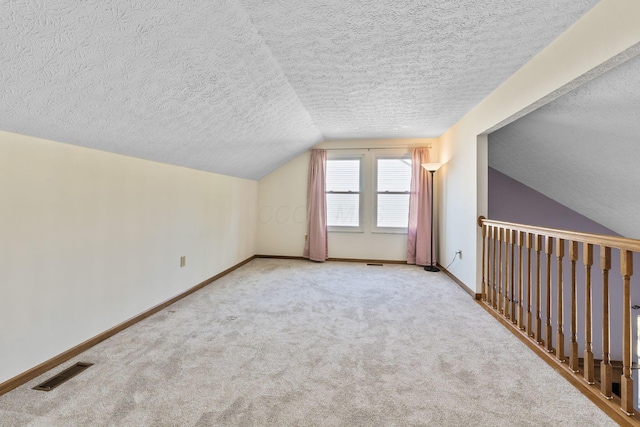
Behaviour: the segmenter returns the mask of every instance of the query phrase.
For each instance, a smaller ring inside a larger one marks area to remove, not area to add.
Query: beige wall
[[[257,253],[263,255],[302,256],[305,242],[306,226],[306,208],[307,176],[310,153],[306,152],[276,170],[259,181],[257,244]]]
[[[306,191],[309,156],[307,152],[262,179],[259,184],[258,253],[266,255],[302,256],[306,231]],[[364,231],[359,233],[347,232],[330,232],[328,238],[329,254],[330,258],[342,258],[388,260],[406,260],[406,234],[372,233],[373,219],[371,215],[364,215],[363,222]],[[438,140],[425,138],[423,139],[393,139],[345,141],[330,141],[319,144],[316,148],[340,149],[329,153],[350,154],[367,154],[365,161],[365,185],[372,185],[373,169],[370,154],[406,153],[409,146],[431,146],[433,158],[438,161]],[[373,189],[365,189],[365,206],[374,203],[368,198]],[[390,151],[389,148],[399,147]]]
[[[257,182],[197,171],[8,133],[0,133],[0,383],[168,299],[255,254],[257,198]],[[186,256],[186,267],[179,268],[179,256]]]
[[[485,173],[487,169],[486,140],[481,134],[540,101],[547,102],[567,91],[587,73],[593,77],[598,74],[589,72],[602,65],[599,72],[615,65],[617,59],[609,60],[640,42],[640,2],[633,0],[603,0],[560,37],[536,56],[441,137],[441,161],[449,162],[441,170],[440,234],[440,256],[448,256],[461,248],[465,256],[451,266],[451,272],[471,288],[479,292],[481,280],[480,243],[480,230],[476,223],[478,215],[486,215],[486,205],[487,194]]]

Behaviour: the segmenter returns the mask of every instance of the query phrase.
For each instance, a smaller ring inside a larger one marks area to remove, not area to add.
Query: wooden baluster
[[[487,304],[491,306],[491,301],[493,301],[493,282],[495,279],[491,273],[492,269],[493,261],[495,254],[491,249],[493,245],[493,227],[490,225],[487,229],[487,252],[490,254],[487,258]]]
[[[621,266],[621,271],[623,278],[623,373],[621,377],[621,408],[627,415],[632,415],[634,411],[633,398],[633,380],[631,376],[632,343],[631,306],[631,290],[630,281],[633,274],[633,251],[620,250]]]
[[[609,271],[611,268],[611,248],[604,246],[600,246],[600,266],[602,270],[603,284],[603,298],[602,339],[603,357],[600,368],[601,393],[608,399],[612,399],[612,366],[610,362],[610,315],[609,292]]]
[[[510,304],[509,303],[510,296],[509,293],[510,261],[509,255],[510,251],[511,241],[511,231],[505,228],[505,252],[504,269],[503,296],[502,304],[503,306],[503,313],[506,318],[510,319],[511,314],[509,311]]]
[[[542,324],[541,317],[541,261],[542,239],[542,235],[536,235],[535,241],[536,261],[536,312],[535,327],[534,338],[538,343],[542,343],[541,324]]]
[[[486,240],[487,226],[483,224],[482,227],[482,283],[481,296],[481,300],[486,302],[486,280],[485,276],[486,272],[485,266],[486,254]]]
[[[515,249],[517,232],[515,230],[511,230],[511,256],[510,273],[511,271],[510,280],[510,297],[511,305],[510,310],[512,323],[516,323],[517,320],[516,315],[516,305],[515,282]]]
[[[563,271],[562,267],[564,254],[564,239],[556,238],[556,245],[557,267],[558,274],[557,285],[558,289],[557,298],[557,325],[556,348],[556,356],[559,361],[564,362],[565,360],[565,350],[564,348],[565,340],[563,328],[563,303]]]
[[[553,346],[551,316],[552,307],[551,303],[552,297],[551,274],[551,257],[553,250],[553,238],[549,236],[545,236],[546,271],[546,312],[545,335],[545,348],[547,352],[553,352],[554,350]]]
[[[527,233],[527,239],[526,243],[527,249],[527,314],[526,331],[528,336],[533,336],[532,315],[532,298],[531,275],[532,275],[531,268],[531,254],[533,239],[533,233]]]
[[[496,250],[497,250],[496,246],[498,242],[498,227],[493,227],[493,286],[493,290],[491,298],[491,305],[494,309],[498,310],[498,292],[497,288],[498,283],[496,280],[496,266],[496,262],[498,258],[496,255],[497,254]]]
[[[519,329],[522,330],[524,329],[524,324],[523,301],[524,297],[523,292],[523,262],[522,258],[523,254],[523,246],[525,238],[525,232],[518,232],[518,248],[519,254],[518,261],[519,265],[518,270],[519,271],[518,278],[518,317],[517,324]]]
[[[503,271],[502,250],[503,246],[504,234],[504,229],[500,227],[499,232],[499,252],[498,262],[499,266],[498,277],[498,295],[496,303],[497,303],[497,308],[500,313],[503,313],[502,304],[503,299],[502,294],[503,282],[502,284]]]
[[[590,384],[594,384],[594,360],[592,350],[592,308],[591,275],[591,267],[593,263],[593,244],[583,244],[583,261],[585,265],[586,286],[585,287],[585,340],[584,363],[584,379]]]
[[[578,251],[578,242],[572,241],[569,244],[569,256],[571,263],[571,332],[570,355],[569,364],[572,371],[576,373],[579,371],[579,360],[577,336],[577,317],[578,319],[577,310],[577,281],[576,266],[579,254]]]

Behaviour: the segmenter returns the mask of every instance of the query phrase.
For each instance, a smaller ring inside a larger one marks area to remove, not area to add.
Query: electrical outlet
[[[181,256],[180,259],[180,267],[185,267],[186,265],[186,256]]]
[[[462,250],[458,250],[456,253],[456,255],[459,255],[459,258],[462,259]]]

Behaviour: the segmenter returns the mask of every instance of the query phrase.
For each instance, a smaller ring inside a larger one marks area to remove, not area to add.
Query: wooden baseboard
[[[351,262],[360,263],[383,264],[402,264],[407,265],[406,260],[385,260],[365,259],[343,258],[330,258],[326,261],[341,262]]]
[[[477,303],[509,330],[550,366],[601,409],[617,423],[622,426],[640,426],[640,418],[638,415],[628,416],[621,411],[620,404],[620,399],[616,397],[610,400],[605,399],[600,393],[598,383],[591,385],[571,372],[567,364],[559,361],[550,353],[545,350],[543,346],[533,341],[533,338],[527,336],[525,331],[520,330],[516,326],[479,299]]]
[[[195,292],[253,260],[257,256],[252,256],[224,271],[200,283],[180,294],[166,301],[155,306],[144,312],[117,325],[110,329],[99,334],[52,358],[8,380],[0,384],[0,396],[8,392],[74,357],[125,329],[154,314],[183,298]]]
[[[476,300],[482,299],[481,298],[481,294],[475,292],[467,286],[463,282],[450,272],[444,267],[438,264],[438,266],[441,270],[443,272],[456,283],[466,292]]]
[[[304,257],[300,256],[295,256],[275,255],[255,255],[255,258],[274,259],[279,259],[300,260],[306,260]]]
[[[346,262],[365,263],[388,264],[402,264],[407,265],[406,261],[402,260],[378,260],[370,259],[348,258],[328,258],[327,261],[332,262]],[[296,256],[269,255],[256,255],[255,258],[278,259],[304,260],[308,260],[307,258]]]

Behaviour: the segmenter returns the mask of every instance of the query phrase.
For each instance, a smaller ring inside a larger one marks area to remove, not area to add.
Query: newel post
[[[481,299],[486,302],[486,294],[487,296],[486,287],[486,281],[485,277],[486,269],[485,271],[486,264],[485,266],[486,254],[486,245],[487,225],[481,225],[482,229],[482,272],[481,295]]]

